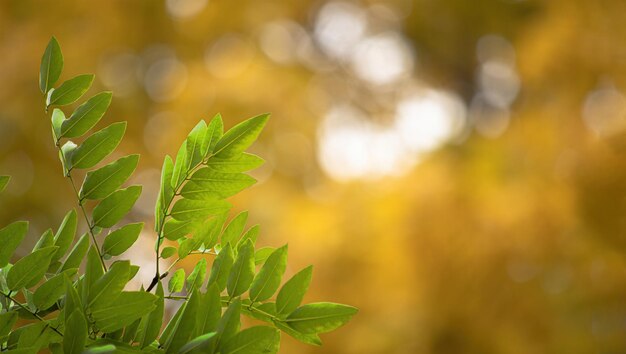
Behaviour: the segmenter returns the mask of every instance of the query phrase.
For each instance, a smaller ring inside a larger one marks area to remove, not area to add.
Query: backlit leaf
[[[133,291],[129,292],[123,292],[112,302],[96,302],[92,308],[92,316],[95,322],[95,327],[104,332],[112,332],[132,323],[137,319],[155,309],[157,297],[155,295],[141,291]]]
[[[263,159],[255,155],[244,152],[238,155],[228,158],[222,158],[214,157],[208,160],[207,166],[213,170],[224,173],[236,173],[245,172],[260,167],[264,163]]]
[[[291,327],[300,332],[305,334],[318,333],[323,333],[331,331],[343,325],[351,319],[359,310],[351,306],[326,302],[314,303],[304,305],[298,308],[287,317],[285,321]]]
[[[216,284],[219,291],[221,292],[226,286],[231,269],[233,265],[234,259],[234,253],[230,244],[226,244],[216,257],[213,263],[210,274],[208,282],[209,285]]]
[[[226,198],[236,194],[256,183],[255,179],[243,173],[225,173],[219,172],[207,167],[203,167],[195,172],[190,178],[190,181],[185,184],[181,191],[182,196],[189,199],[202,200],[221,198]]]
[[[263,114],[249,119],[238,124],[225,133],[214,148],[214,155],[218,157],[228,157],[235,156],[247,149],[256,139],[265,125],[269,117],[269,114]]]
[[[182,267],[173,274],[168,283],[168,289],[170,293],[174,293],[182,291],[183,287],[184,287],[185,277],[185,271]]]
[[[190,293],[194,290],[199,289],[204,282],[206,276],[207,268],[207,263],[206,259],[202,258],[196,265],[193,270],[191,274],[187,277],[186,288],[188,293]]]
[[[52,262],[56,261],[62,258],[70,247],[73,240],[75,238],[77,225],[77,216],[76,211],[72,208],[65,216],[54,237],[54,246],[58,247],[57,251],[52,258]]]
[[[203,219],[211,215],[216,215],[224,213],[230,209],[231,205],[227,202],[223,200],[191,200],[182,198],[178,200],[174,205],[170,214],[174,219],[182,221],[196,219]]]
[[[249,240],[241,246],[238,250],[237,256],[230,273],[227,285],[228,294],[232,298],[240,295],[247,291],[253,281],[255,269],[254,258],[254,247],[251,241]]]
[[[280,314],[286,315],[294,311],[301,303],[307,291],[311,281],[313,266],[308,266],[297,273],[284,284],[277,295],[276,304],[277,312]]]
[[[279,248],[273,252],[255,277],[250,289],[250,297],[253,302],[267,300],[274,294],[280,285],[282,277],[286,269],[287,261],[287,245]]]
[[[226,354],[242,353],[251,354],[277,353],[280,345],[280,334],[278,330],[274,328],[266,326],[255,326],[243,330],[224,342],[219,353]]]

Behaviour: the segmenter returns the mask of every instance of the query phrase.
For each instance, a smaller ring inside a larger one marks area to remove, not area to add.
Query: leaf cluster
[[[55,353],[111,353],[115,352],[188,353],[277,353],[282,332],[308,344],[321,345],[319,334],[331,331],[345,324],[358,311],[354,307],[326,302],[301,304],[311,282],[312,266],[305,268],[283,282],[287,264],[288,246],[256,248],[259,225],[247,226],[248,212],[242,212],[229,219],[231,204],[226,200],[257,182],[247,172],[260,166],[264,160],[245,151],[256,139],[268,120],[268,115],[260,115],[242,122],[226,131],[220,114],[207,122],[201,120],[190,132],[174,158],[166,156],[163,163],[159,192],[155,207],[155,276],[146,289],[129,290],[129,281],[135,277],[140,268],[123,257],[144,230],[144,222],[123,223],[142,192],[141,185],[124,186],[138,165],[139,155],[128,155],[106,162],[124,136],[127,122],[116,122],[92,133],[107,111],[112,99],[111,92],[100,92],[77,106],[68,117],[61,107],[76,103],[90,88],[95,75],[79,75],[55,86],[63,71],[63,57],[58,42],[52,37],[42,57],[39,84],[45,100],[46,113],[50,111],[53,142],[58,151],[63,173],[73,188],[78,208],[67,213],[56,230],[48,229],[41,236],[30,253],[11,264],[11,258],[28,233],[28,221],[15,221],[0,230],[0,351],[34,353],[46,348]],[[195,254],[199,260],[188,275],[183,268],[175,269],[178,261]],[[166,301],[180,302],[178,309],[168,322],[164,321]],[[264,324],[242,328],[241,316],[248,316]],[[158,268],[160,259],[169,259],[170,267],[163,271]],[[88,230],[80,236],[77,232],[81,216]],[[9,176],[0,176],[0,193],[9,182]]]

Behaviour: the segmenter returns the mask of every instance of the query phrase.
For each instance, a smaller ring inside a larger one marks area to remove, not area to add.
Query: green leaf
[[[186,150],[187,161],[187,165],[185,166],[185,170],[188,171],[202,161],[204,157],[203,151],[203,144],[205,144],[205,140],[207,132],[207,124],[202,120],[192,129],[187,138]]]
[[[94,74],[86,74],[77,76],[62,83],[58,88],[53,91],[47,104],[47,106],[58,105],[67,105],[72,103],[79,99],[90,87],[94,78]]]
[[[115,150],[124,135],[126,128],[126,122],[117,122],[119,123],[114,123],[88,137],[72,154],[72,168],[91,168],[101,161]]]
[[[277,313],[280,314],[286,315],[294,311],[301,303],[307,291],[311,281],[313,266],[308,266],[297,273],[284,284],[278,294],[276,300]]]
[[[70,252],[59,272],[60,273],[66,270],[74,268],[79,268],[81,263],[87,252],[89,247],[89,237],[87,233],[84,233],[78,241],[74,246]]]
[[[117,349],[115,345],[111,344],[106,344],[108,345],[102,345],[91,347],[90,347],[82,352],[82,354],[112,354],[117,352]]]
[[[64,332],[63,345],[64,354],[79,354],[83,352],[87,337],[87,323],[83,314],[79,311],[73,311],[66,322],[66,327]]]
[[[10,224],[0,230],[0,243],[3,247],[0,247],[0,269],[7,265],[14,252],[23,240],[28,230],[28,221],[18,221]]]
[[[64,281],[64,277],[73,278],[76,274],[78,269],[74,268],[75,269],[69,269],[59,274],[55,275],[37,288],[33,295],[33,302],[38,310],[45,310],[49,308],[65,294]]]
[[[299,332],[288,325],[284,323],[279,321],[275,321],[274,323],[276,327],[294,338],[304,343],[317,346],[321,346],[322,342],[318,335],[314,333],[310,334],[306,334]]]
[[[182,198],[178,200],[173,207],[170,214],[174,219],[181,221],[196,219],[203,219],[211,215],[218,215],[227,212],[231,207],[230,203],[223,200],[191,200]]]
[[[132,322],[155,309],[157,297],[155,295],[145,292],[139,291],[131,292],[123,292],[112,302],[96,302],[92,308],[92,316],[95,322],[95,327],[104,332],[112,332],[132,323]]]
[[[102,247],[102,253],[114,256],[119,256],[134,244],[138,238],[141,231],[143,229],[144,223],[134,223],[128,224],[112,232],[106,237]]]
[[[106,197],[116,190],[128,179],[135,169],[140,156],[136,154],[123,157],[94,171],[88,172],[86,176],[80,191],[80,200],[89,199],[101,199]]]
[[[81,291],[83,301],[87,303],[93,292],[94,294],[93,288],[95,284],[104,274],[104,269],[100,258],[95,245],[91,245],[87,254],[87,259],[85,271],[85,275],[83,279]]]
[[[267,259],[276,249],[272,247],[262,247],[255,251],[255,265],[258,265],[264,263]]]
[[[172,256],[176,253],[176,249],[175,247],[167,246],[169,247],[164,247],[162,251],[161,252],[161,258],[166,259],[171,257]]]
[[[200,353],[200,350],[204,348],[209,342],[215,338],[216,332],[210,332],[212,333],[207,333],[196,337],[179,349],[178,354],[196,353]]]
[[[248,290],[253,280],[255,271],[254,256],[254,246],[250,240],[249,240],[238,249],[237,257],[230,273],[227,285],[228,294],[229,294],[231,298],[241,295]]]
[[[242,233],[245,227],[247,221],[248,215],[248,210],[240,213],[232,219],[223,232],[221,236],[221,243],[224,244],[229,243],[234,243],[239,237]]]
[[[10,180],[11,177],[9,176],[4,175],[0,176],[0,192],[3,192],[8,184]]]
[[[165,209],[169,204],[171,199],[173,198],[174,192],[171,182],[173,170],[173,162],[170,156],[166,156],[164,160],[163,166],[161,171],[161,175],[160,188],[155,209],[155,231],[159,231],[159,228],[165,217],[166,210]]]
[[[184,287],[185,277],[185,271],[182,267],[173,274],[168,283],[168,289],[170,293],[174,293],[182,291],[183,287]]]
[[[33,251],[46,247],[49,247],[54,245],[54,235],[52,231],[52,229],[47,229],[41,236],[38,241],[33,248]]]
[[[186,307],[187,303],[188,302],[184,302],[179,308],[175,314],[170,320],[166,326],[158,340],[161,347],[166,347],[167,343],[171,340],[172,333],[173,334],[180,322],[180,319]]]
[[[274,328],[266,326],[255,326],[243,330],[225,342],[221,348],[220,353],[225,354],[243,353],[252,354],[277,353],[280,345],[280,332]]]
[[[137,339],[141,346],[141,348],[145,348],[153,342],[157,338],[160,331],[163,319],[164,307],[164,290],[161,282],[159,280],[155,293],[157,297],[156,306],[154,310],[144,317],[142,318],[142,322],[146,322],[144,326],[140,325],[143,330]]]
[[[269,114],[264,114],[249,119],[238,124],[225,133],[215,147],[214,151],[214,155],[218,157],[228,157],[235,156],[247,149],[257,138],[269,118]]]
[[[14,291],[23,288],[29,288],[37,284],[37,283],[44,275],[50,263],[52,256],[57,249],[55,246],[49,246],[35,251],[17,261],[10,270],[7,275],[7,285],[10,290]]]
[[[130,271],[130,262],[128,260],[115,262],[107,272],[94,283],[89,292],[89,296],[87,304],[88,307],[96,306],[99,303],[107,303],[117,302],[116,298],[120,295],[129,279]]]
[[[59,137],[68,137],[66,138],[80,137],[96,125],[108,108],[111,102],[112,96],[112,92],[101,92],[88,100],[77,108],[68,119],[63,121]]]
[[[227,214],[226,213],[218,215],[207,220],[203,223],[197,227],[194,233],[193,238],[197,243],[199,245],[204,245],[204,249],[209,249],[215,246],[218,240],[221,230],[223,224],[226,218]]]
[[[72,167],[71,160],[73,153],[77,147],[77,145],[71,141],[67,141],[61,148],[59,152],[59,158],[62,163],[64,171],[64,175],[67,176],[69,175],[69,171]]]
[[[193,232],[198,225],[197,220],[188,220],[182,221],[171,219],[165,223],[163,233],[164,237],[170,240],[176,240],[181,238]]]
[[[240,327],[241,300],[237,299],[231,302],[224,314],[220,320],[217,326],[217,332],[219,336],[219,340],[223,342],[227,340],[237,333]]]
[[[250,297],[253,302],[268,300],[276,291],[280,285],[282,277],[286,269],[287,261],[287,245],[279,248],[271,254],[255,278],[250,288]]]
[[[222,249],[216,257],[213,263],[208,282],[209,285],[216,284],[220,292],[225,288],[227,283],[228,277],[232,268],[234,260],[234,253],[229,242],[223,249]]]
[[[58,142],[61,137],[61,130],[62,124],[65,120],[66,119],[65,115],[63,111],[57,108],[55,108],[52,113],[51,118],[51,122],[53,137],[55,144],[58,143]]]
[[[237,173],[249,171],[258,168],[264,163],[263,159],[255,155],[244,152],[238,155],[228,158],[220,158],[214,157],[208,160],[207,167],[215,171],[225,173]]]
[[[0,343],[2,343],[6,340],[3,340],[10,332],[13,326],[16,322],[18,318],[18,314],[15,310],[10,312],[0,313]]]
[[[58,42],[54,36],[50,40],[45,50],[41,60],[39,78],[39,84],[41,92],[45,94],[56,83],[59,78],[63,68],[63,56]]]
[[[190,179],[181,190],[181,195],[186,198],[197,200],[203,200],[219,198],[226,198],[236,194],[256,183],[255,179],[243,173],[227,173],[217,172],[208,167],[203,167],[195,172]]]
[[[187,278],[186,287],[188,294],[195,290],[200,288],[204,282],[206,275],[207,267],[207,263],[206,259],[202,258],[196,265],[193,270],[191,274]]]
[[[215,331],[221,315],[221,303],[220,292],[216,284],[211,284],[207,289],[206,293],[201,295],[199,301],[200,303],[198,307],[197,323],[195,329],[195,334],[198,335]]]
[[[196,319],[199,302],[198,290],[193,290],[188,300],[185,308],[181,316],[177,326],[166,345],[166,354],[173,353],[177,353],[180,348],[186,343],[188,342],[192,335],[196,324]]]
[[[188,141],[186,139],[179,149],[177,154],[172,173],[171,185],[176,189],[179,187],[186,177],[187,172],[185,169],[188,164],[187,162],[189,158],[187,154],[187,145]]]
[[[141,193],[142,189],[142,185],[134,185],[125,189],[121,189],[114,192],[99,203],[93,210],[93,219],[94,225],[105,228],[112,227],[126,215],[132,208]]]
[[[202,152],[205,157],[213,151],[216,145],[221,138],[223,134],[223,123],[221,115],[218,113],[210,122],[207,127],[207,132],[205,136],[205,139],[202,145]]]
[[[54,246],[58,246],[57,252],[53,256],[51,261],[54,262],[62,258],[70,247],[73,240],[75,238],[77,225],[77,216],[76,211],[72,208],[65,216],[54,237]]]
[[[351,306],[333,303],[323,302],[303,305],[290,314],[284,321],[289,325],[296,330],[304,334],[319,333],[323,333],[331,331],[345,324],[358,312],[357,308]]]

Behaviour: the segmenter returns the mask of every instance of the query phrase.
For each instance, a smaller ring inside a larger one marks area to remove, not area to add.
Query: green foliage
[[[11,264],[11,259],[28,232],[28,222],[18,220],[0,230],[0,351],[33,353],[47,347],[53,353],[126,353],[141,352],[164,353],[277,353],[282,332],[308,344],[321,345],[318,334],[333,330],[346,323],[358,311],[353,307],[331,303],[301,304],[311,281],[312,267],[306,268],[281,285],[287,266],[287,246],[254,249],[260,227],[256,224],[245,231],[249,212],[240,212],[227,223],[231,204],[225,200],[256,183],[246,172],[262,165],[263,159],[244,151],[256,140],[270,116],[261,115],[242,122],[225,132],[222,118],[219,114],[208,122],[201,121],[191,130],[174,159],[165,156],[155,208],[155,277],[147,287],[131,292],[128,284],[140,268],[122,258],[144,229],[144,222],[120,224],[133,207],[141,192],[141,186],[123,186],[137,167],[139,155],[123,156],[98,168],[93,168],[111,155],[121,141],[126,130],[126,122],[113,123],[85,137],[79,145],[68,139],[82,137],[99,123],[111,103],[111,92],[101,92],[78,106],[69,117],[58,107],[50,112],[53,137],[65,175],[72,186],[80,212],[87,222],[88,232],[77,238],[78,216],[75,209],[68,211],[56,231],[48,229],[40,237],[31,253]],[[42,57],[39,81],[46,107],[71,105],[84,95],[94,80],[94,75],[79,75],[54,87],[63,70],[63,57],[58,42],[52,37]],[[169,322],[164,323],[165,301],[179,301],[181,306]],[[187,277],[184,268],[173,269],[180,260],[196,254],[195,265]],[[241,329],[241,315],[266,322],[262,325]],[[5,189],[11,178],[0,175],[0,192]],[[170,265],[166,271],[159,268],[159,259],[169,259]],[[84,173],[84,180],[80,186],[75,185],[76,173]],[[163,281],[168,281],[168,296],[164,292]]]

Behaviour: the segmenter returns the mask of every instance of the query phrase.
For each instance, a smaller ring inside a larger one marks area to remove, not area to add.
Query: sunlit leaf
[[[0,243],[3,247],[0,247],[0,268],[6,266],[10,260],[11,257],[24,238],[28,229],[28,221],[18,221],[12,223],[5,227],[0,230]]]
[[[175,254],[176,253],[176,249],[175,247],[167,246],[169,247],[164,247],[161,252],[161,258],[165,259],[169,258]]]
[[[117,122],[119,123],[114,123],[90,136],[79,146],[75,150],[72,155],[72,168],[89,168],[94,166],[115,150],[124,135],[126,128],[126,122]]]
[[[96,206],[93,211],[93,219],[94,225],[105,228],[112,227],[126,215],[132,208],[142,191],[142,186],[138,185],[134,185],[127,188],[118,190],[109,195]]]
[[[100,330],[104,332],[112,332],[124,327],[144,315],[151,312],[156,306],[157,297],[150,293],[139,291],[133,291],[129,292],[123,292],[112,302],[96,302],[92,308],[92,316],[95,322],[95,326]]]
[[[218,113],[209,123],[207,127],[207,132],[205,136],[205,139],[202,145],[202,151],[204,157],[212,153],[217,143],[221,138],[223,134],[223,121],[221,115]]]
[[[72,242],[75,238],[77,225],[77,216],[76,211],[72,208],[65,216],[54,237],[54,246],[58,246],[57,252],[53,256],[51,260],[53,262],[58,260],[62,258],[70,247]]]
[[[155,293],[157,297],[155,310],[153,310],[147,315],[142,318],[142,323],[139,328],[143,328],[138,337],[137,340],[140,344],[142,348],[144,348],[149,345],[157,338],[160,331],[163,319],[164,309],[164,295],[163,286],[159,280]]]
[[[331,331],[343,325],[351,319],[359,310],[354,307],[346,305],[325,302],[318,302],[304,305],[298,308],[287,317],[285,321],[291,327],[300,332],[305,334],[318,333],[323,333]]]
[[[1,176],[0,177],[0,192],[3,192],[8,184],[10,180],[10,176],[3,175]]]
[[[85,318],[80,311],[73,311],[66,321],[66,327],[64,332],[63,345],[64,354],[79,354],[83,352],[87,337],[87,323]]]
[[[196,265],[193,270],[191,274],[187,277],[186,288],[188,293],[190,293],[194,290],[199,289],[204,282],[206,276],[207,268],[207,263],[206,259],[202,258]]]
[[[254,277],[255,268],[254,259],[254,247],[251,241],[247,241],[238,250],[236,258],[230,273],[227,285],[227,291],[231,298],[242,294],[249,289]]]
[[[264,160],[258,156],[244,152],[238,155],[228,158],[222,158],[214,157],[208,160],[207,166],[213,170],[223,173],[237,173],[249,171],[259,167],[264,163]]]
[[[174,293],[182,291],[185,281],[185,271],[182,267],[173,274],[168,283],[168,290],[170,293]]]
[[[89,247],[89,235],[85,232],[74,246],[70,252],[59,272],[62,272],[68,269],[79,268],[81,263],[87,252]]]
[[[297,273],[284,284],[277,295],[276,302],[277,313],[286,315],[294,311],[301,303],[307,291],[311,281],[313,266],[308,266]]]
[[[235,244],[237,239],[241,236],[246,224],[248,216],[248,211],[243,211],[233,218],[226,227],[223,232],[221,236],[221,244],[231,243]]]
[[[218,198],[226,198],[236,194],[256,183],[255,179],[243,173],[227,173],[217,172],[209,167],[205,167],[198,170],[190,176],[190,181],[185,184],[181,191],[182,196],[189,199],[202,200],[207,200]]]
[[[23,288],[29,288],[37,284],[44,275],[50,263],[52,257],[58,248],[54,246],[49,246],[35,251],[17,261],[9,271],[7,275],[7,285],[9,289],[13,291]]]
[[[41,310],[45,310],[52,306],[59,298],[65,294],[64,283],[64,278],[67,277],[71,279],[77,272],[77,268],[69,269],[59,274],[55,275],[37,288],[33,295],[33,302],[37,309]]]
[[[253,302],[267,300],[274,294],[280,285],[282,277],[286,269],[287,261],[287,245],[279,248],[271,254],[255,277],[250,289],[250,297]]]
[[[230,244],[227,244],[219,253],[216,257],[213,263],[210,274],[208,282],[209,286],[212,284],[216,284],[218,289],[220,292],[226,287],[229,275],[233,265],[234,261],[234,253]]]
[[[39,75],[39,84],[41,92],[45,94],[56,83],[59,78],[63,68],[63,57],[61,49],[55,37],[53,36],[48,43],[41,60]]]
[[[67,105],[72,103],[79,99],[90,87],[95,76],[91,74],[86,74],[77,76],[62,83],[59,87],[54,90],[50,96],[47,106],[58,105]]]
[[[214,148],[214,155],[218,157],[228,157],[235,156],[247,149],[256,139],[265,125],[269,117],[269,114],[263,114],[249,119],[238,124],[225,133]]]
[[[120,255],[133,245],[138,238],[140,233],[143,228],[144,223],[134,223],[128,224],[112,232],[106,237],[102,247],[102,253],[114,256],[118,256]]]
[[[218,215],[227,212],[231,207],[230,203],[223,200],[191,200],[182,198],[178,200],[173,207],[170,214],[174,219],[182,221],[196,219],[203,219],[211,215]]]
[[[243,353],[252,354],[277,353],[280,345],[280,334],[278,330],[274,328],[265,326],[255,326],[243,330],[224,342],[220,349],[220,353],[225,354]]]
[[[101,199],[106,197],[116,190],[128,179],[135,169],[140,156],[136,154],[123,157],[94,171],[88,172],[83,183],[79,194],[81,200],[88,199]]]
[[[121,293],[129,279],[130,267],[130,261],[120,261],[114,263],[108,271],[94,283],[89,292],[89,296],[87,306],[92,307],[98,306],[97,303],[116,302],[117,297]]]
[[[88,100],[77,108],[67,120],[63,121],[60,136],[69,138],[80,137],[96,125],[108,108],[111,102],[112,96],[112,92],[101,92]]]

